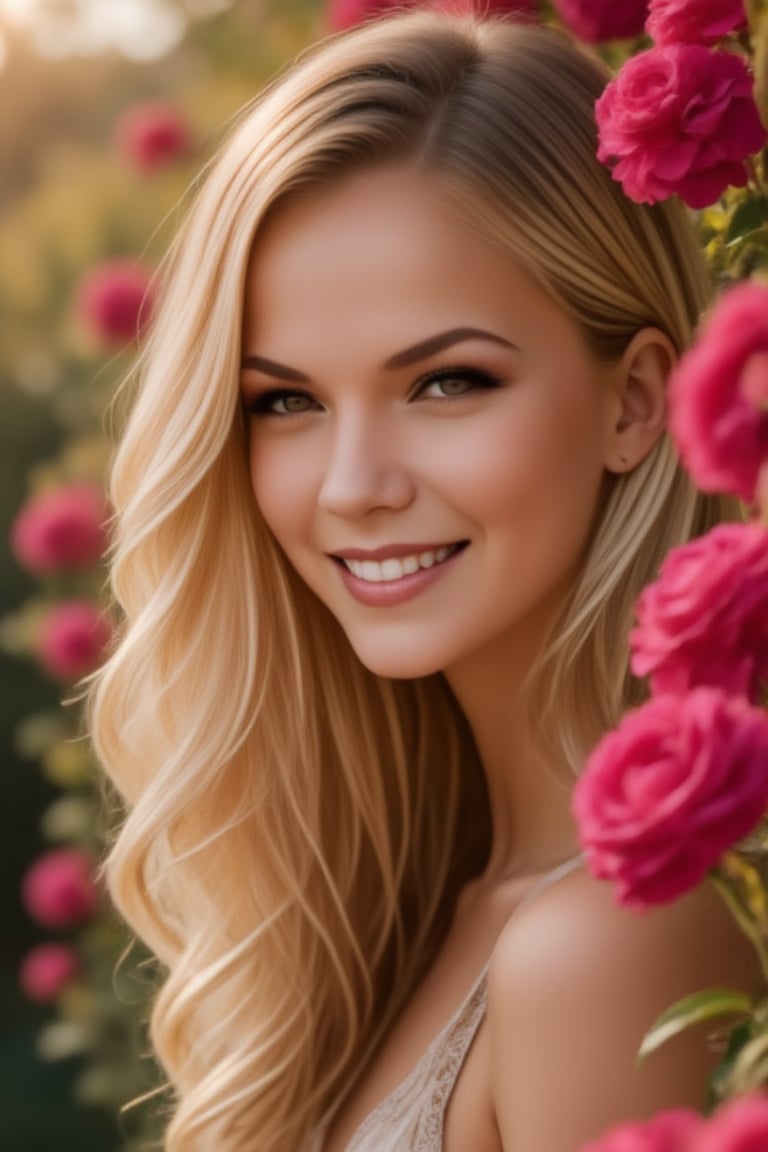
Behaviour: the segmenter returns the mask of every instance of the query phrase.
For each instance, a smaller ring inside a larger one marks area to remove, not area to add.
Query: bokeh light
[[[114,50],[135,61],[149,61],[160,58],[174,49],[182,39],[189,20],[209,18],[231,7],[233,0],[0,0],[0,18],[23,33],[40,54],[50,57],[81,55],[86,56]],[[4,60],[3,44],[0,42],[0,68]]]

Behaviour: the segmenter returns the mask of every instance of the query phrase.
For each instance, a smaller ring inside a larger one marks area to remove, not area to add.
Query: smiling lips
[[[372,551],[352,549],[333,555],[334,561],[339,565],[344,583],[355,598],[371,606],[382,606],[402,602],[432,583],[455,555],[466,547],[468,540],[435,547],[393,546]]]
[[[390,556],[381,560],[357,559],[348,554],[344,554],[339,557],[347,567],[357,578],[373,583],[394,581],[415,573],[422,569],[427,569],[442,562],[459,549],[461,545],[457,544],[419,551],[413,551],[401,556]]]

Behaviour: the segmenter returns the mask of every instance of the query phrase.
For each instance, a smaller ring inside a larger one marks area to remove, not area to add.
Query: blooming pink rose
[[[643,31],[648,12],[648,0],[554,0],[554,6],[561,19],[576,36],[589,43],[598,43],[614,39],[624,39],[637,36]]]
[[[77,310],[94,333],[105,342],[111,344],[122,344],[136,338],[151,320],[152,302],[150,290],[150,275],[147,270],[129,260],[116,260],[93,267],[85,276],[78,287],[76,303]]]
[[[574,787],[573,808],[592,875],[613,882],[618,903],[640,909],[674,900],[700,882],[725,851],[755,828],[768,806],[768,714],[739,697],[729,697],[719,690],[703,686],[682,697],[663,695],[626,714],[616,729],[606,734],[591,754],[585,771]]]
[[[768,414],[764,407],[768,386],[768,286],[748,281],[726,291],[702,327],[695,345],[683,355],[669,382],[670,431],[682,459],[697,485],[705,491],[730,491],[749,503],[753,498],[760,466],[768,460]]]
[[[331,0],[326,11],[327,22],[331,29],[338,31],[349,29],[367,20],[383,16],[387,13],[403,6],[398,0]]]
[[[182,158],[189,152],[191,144],[191,134],[186,121],[177,110],[170,106],[159,102],[149,102],[136,105],[126,111],[116,123],[115,138],[118,149],[127,161],[140,172],[147,174],[168,166]]]
[[[346,30],[368,20],[378,18],[407,9],[416,8],[430,9],[450,13],[476,14],[482,16],[491,16],[520,13],[530,15],[538,10],[538,0],[331,0],[327,8],[326,17],[329,26],[336,31]]]
[[[696,1152],[765,1152],[768,1147],[768,1097],[762,1094],[753,1094],[732,1101],[717,1111],[707,1124],[696,1147]]]
[[[87,854],[74,848],[63,848],[48,852],[36,860],[22,879],[22,898],[29,915],[43,926],[55,929],[68,927],[90,918],[96,912],[98,905],[98,896],[93,877],[93,862]]]
[[[768,462],[761,469],[758,478],[756,491],[755,495],[757,503],[763,514],[764,521],[768,526]]]
[[[483,17],[505,15],[512,15],[531,16],[538,12],[539,0],[422,0],[420,6],[449,13],[476,15]]]
[[[740,392],[750,405],[764,412],[768,411],[768,352],[758,352],[751,356],[744,368],[740,382]]]
[[[18,561],[31,572],[38,573],[84,568],[97,563],[106,549],[107,539],[105,523],[107,512],[105,497],[99,488],[90,484],[73,484],[46,491],[33,497],[25,503],[13,523],[11,533],[11,547]]]
[[[671,550],[662,565],[657,580],[644,589],[636,604],[637,625],[630,634],[632,671],[638,676],[650,675],[652,692],[681,695],[699,685],[716,686],[733,695],[743,694],[757,701],[760,684],[768,678],[768,529],[755,522],[740,524],[721,524],[703,536]]]
[[[745,27],[747,22],[744,0],[650,0],[648,21],[646,27],[648,33],[657,44],[684,43],[711,44]]]
[[[112,632],[108,619],[98,604],[85,600],[71,600],[62,602],[53,607],[43,619],[37,639],[37,652],[43,667],[54,677],[65,680],[74,680],[93,671],[103,660]]]
[[[599,1140],[582,1148],[580,1152],[694,1152],[694,1138],[705,1126],[701,1115],[687,1108],[662,1112],[646,1122],[629,1122],[614,1128]]]
[[[79,973],[80,963],[77,952],[68,945],[61,943],[49,943],[35,946],[23,958],[19,973],[19,979],[22,990],[29,999],[41,1003],[47,1003],[56,999],[63,989],[71,983]]]
[[[653,48],[628,60],[595,104],[599,131],[598,160],[612,166],[612,174],[633,201],[655,203],[676,194],[694,209],[714,203],[729,185],[742,186],[747,182],[746,158],[761,148],[766,138],[753,97],[753,83],[745,59],[730,52],[713,52],[700,45],[675,44]]]

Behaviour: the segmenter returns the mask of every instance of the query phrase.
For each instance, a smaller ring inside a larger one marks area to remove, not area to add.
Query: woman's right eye
[[[249,399],[246,406],[252,414],[266,416],[286,416],[302,414],[311,410],[315,402],[309,395],[300,392],[284,390],[272,390],[255,396]]]

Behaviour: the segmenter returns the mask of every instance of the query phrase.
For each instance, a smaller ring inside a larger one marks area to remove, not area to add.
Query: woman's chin
[[[425,678],[440,672],[445,668],[445,661],[441,654],[428,652],[423,649],[408,649],[395,645],[355,645],[350,638],[353,649],[361,662],[371,673],[388,679],[399,680],[409,680]]]

